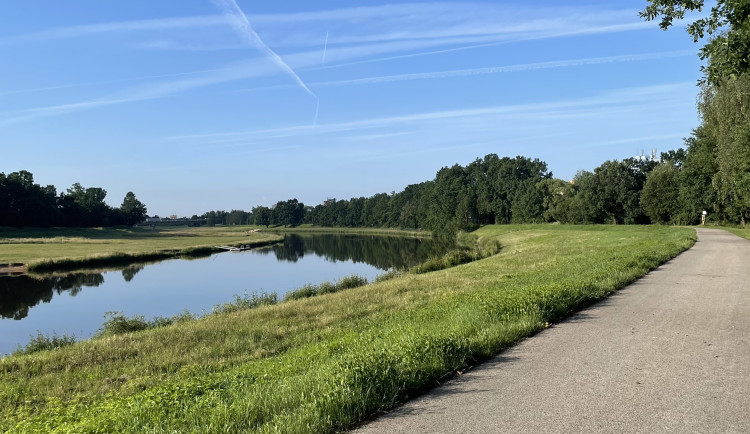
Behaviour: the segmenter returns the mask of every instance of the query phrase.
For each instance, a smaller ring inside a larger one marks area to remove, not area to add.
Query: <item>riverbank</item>
[[[409,229],[385,228],[371,228],[363,227],[359,228],[341,227],[324,227],[307,224],[287,227],[280,226],[270,227],[269,228],[261,227],[261,232],[280,233],[311,233],[334,234],[396,236],[404,236],[418,238],[431,238],[433,234],[429,231]]]
[[[252,431],[327,432],[345,429],[424,390],[621,287],[691,246],[696,239],[693,229],[650,226],[586,226],[532,225],[485,227],[474,233],[479,243],[485,240],[500,242],[500,253],[485,259],[435,272],[405,275],[366,286],[310,298],[215,315],[162,328],[81,342],[57,350],[4,358],[0,362],[0,429],[20,432],[39,431],[164,432]]]
[[[4,268],[0,268],[0,273],[26,271],[30,272],[55,271],[77,268],[85,268],[164,259],[175,257],[204,255],[221,251],[218,245],[260,247],[281,241],[282,237],[276,234],[256,232],[256,226],[234,226],[209,228],[167,227],[154,229],[144,228],[81,228],[22,229],[0,228],[0,264],[9,264]]]

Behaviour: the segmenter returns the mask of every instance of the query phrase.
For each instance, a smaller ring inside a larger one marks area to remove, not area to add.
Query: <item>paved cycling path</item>
[[[694,247],[603,301],[528,339],[488,362],[362,427],[360,433],[468,433],[685,432],[750,433],[750,242],[722,230],[698,229],[698,241]]]

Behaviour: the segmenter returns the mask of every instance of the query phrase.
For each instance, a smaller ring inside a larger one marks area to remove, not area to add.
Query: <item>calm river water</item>
[[[148,264],[136,264],[114,270],[94,273],[81,271],[62,276],[48,276],[42,279],[26,276],[0,277],[0,355],[11,353],[39,331],[46,335],[68,333],[81,339],[90,337],[101,326],[107,311],[119,311],[127,316],[142,315],[149,319],[158,316],[171,316],[187,310],[199,314],[211,311],[213,306],[233,300],[234,295],[255,292],[276,292],[280,300],[289,291],[305,284],[336,280],[351,274],[366,276],[370,281],[387,269],[412,266],[444,251],[444,247],[429,239],[374,236],[336,235],[292,235],[285,236],[285,243],[251,251],[219,253],[204,258],[191,260],[177,259]]]

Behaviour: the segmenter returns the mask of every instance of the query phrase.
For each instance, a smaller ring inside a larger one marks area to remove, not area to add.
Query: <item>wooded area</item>
[[[21,227],[96,227],[126,225],[130,226],[142,221],[147,211],[146,206],[138,200],[132,192],[128,192],[119,208],[112,208],[104,202],[106,191],[99,187],[84,188],[78,183],[59,194],[53,185],[44,186],[34,183],[33,174],[24,170],[6,175],[0,172],[0,226]]]

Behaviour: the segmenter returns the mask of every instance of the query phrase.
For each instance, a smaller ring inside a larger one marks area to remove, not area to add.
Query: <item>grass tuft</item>
[[[23,347],[19,347],[12,355],[26,355],[35,353],[41,351],[48,351],[55,350],[74,344],[76,340],[75,336],[64,333],[61,336],[55,333],[51,336],[44,335],[41,331],[38,331],[36,336],[31,336],[29,342]]]
[[[352,275],[343,277],[343,278],[335,282],[325,282],[317,284],[307,284],[297,289],[287,292],[284,298],[285,301],[297,300],[312,297],[319,295],[338,292],[346,289],[350,289],[367,285],[368,281],[366,277],[356,275],[352,274]]]
[[[96,334],[96,336],[109,336],[146,330],[169,326],[170,325],[193,320],[198,317],[186,310],[171,317],[165,317],[159,316],[147,321],[143,315],[137,315],[130,317],[126,317],[122,312],[116,311],[110,311],[105,313],[105,321]]]
[[[234,295],[234,301],[221,304],[214,306],[212,313],[217,314],[233,313],[242,310],[256,308],[260,306],[273,305],[277,303],[277,293],[267,293],[256,293],[248,294],[246,290],[243,296]]]

